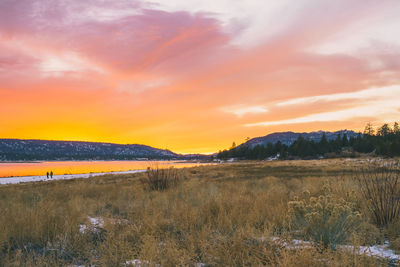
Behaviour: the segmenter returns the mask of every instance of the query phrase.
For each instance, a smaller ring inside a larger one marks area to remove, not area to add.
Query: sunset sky
[[[51,0],[0,0],[0,138],[73,140],[144,144],[181,153],[210,153],[229,147],[233,141],[240,144],[247,137],[255,137],[278,131],[304,131],[349,129],[362,130],[368,121],[377,127],[384,122],[400,121],[400,0],[394,0],[264,0],[152,0],[148,2],[137,0],[84,0],[55,1]]]

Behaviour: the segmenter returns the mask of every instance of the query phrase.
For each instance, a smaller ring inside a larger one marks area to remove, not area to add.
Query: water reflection
[[[0,163],[0,177],[46,175],[46,172],[53,171],[54,175],[92,173],[137,170],[147,169],[147,167],[158,166],[161,168],[176,167],[176,168],[189,167],[201,165],[201,163],[193,162],[171,161],[54,161],[52,162],[12,163]]]

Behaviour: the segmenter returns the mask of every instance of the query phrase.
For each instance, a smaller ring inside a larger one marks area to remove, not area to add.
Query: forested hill
[[[262,145],[265,146],[269,143],[276,144],[279,140],[283,144],[290,145],[298,139],[299,135],[308,140],[316,142],[320,141],[324,134],[328,141],[336,139],[338,135],[344,136],[345,134],[349,138],[353,137],[353,138],[357,137],[358,133],[350,130],[341,130],[336,132],[320,131],[307,133],[305,132],[301,133],[289,132],[279,132],[270,134],[262,137],[258,137],[251,139],[241,145],[243,146],[247,146],[252,148],[258,145]]]
[[[90,142],[68,141],[29,140],[11,139],[0,139],[0,160],[4,161],[21,160],[132,160],[140,158],[155,159],[179,159],[184,157],[168,150],[154,148],[149,146],[135,144],[127,145],[108,143]]]
[[[222,151],[218,153],[217,157],[221,159],[231,158],[246,159],[265,159],[270,158],[293,159],[300,158],[305,159],[309,158],[330,157],[349,157],[356,156],[367,153],[373,155],[387,156],[391,157],[396,156],[400,156],[400,128],[398,123],[394,123],[392,128],[389,124],[385,124],[375,130],[369,123],[365,128],[363,134],[345,130],[332,133],[328,132],[298,133],[287,132],[285,133],[277,133],[257,138],[252,139],[237,147],[233,146],[231,149]]]

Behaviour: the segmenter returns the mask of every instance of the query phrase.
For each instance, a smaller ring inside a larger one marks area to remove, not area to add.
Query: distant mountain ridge
[[[270,134],[260,137],[253,138],[242,144],[239,146],[247,146],[252,148],[258,145],[262,145],[264,146],[270,143],[274,144],[279,141],[283,144],[287,145],[291,145],[295,141],[297,140],[300,135],[306,139],[311,140],[317,142],[321,139],[324,133],[325,133],[327,140],[331,140],[336,139],[339,134],[342,136],[346,134],[348,138],[353,137],[357,137],[358,133],[351,130],[341,130],[339,131],[331,132],[327,131],[305,132],[301,133],[291,132],[278,132]]]
[[[0,139],[0,160],[4,161],[21,160],[131,160],[143,158],[150,159],[179,159],[185,157],[169,150],[163,149],[159,149],[144,145],[134,144],[121,144],[94,142],[72,141],[33,140],[13,139]]]

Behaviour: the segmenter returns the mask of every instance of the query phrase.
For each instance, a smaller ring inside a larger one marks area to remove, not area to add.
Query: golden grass
[[[288,221],[289,215],[288,203],[307,189],[312,197],[323,194],[323,186],[329,184],[333,195],[354,204],[363,216],[364,226],[346,242],[359,244],[380,242],[381,231],[369,223],[370,219],[357,191],[357,183],[352,180],[354,170],[361,166],[362,162],[336,159],[313,161],[242,162],[227,164],[180,169],[179,174],[185,178],[184,182],[162,192],[146,190],[140,181],[146,177],[145,173],[125,175],[107,175],[95,178],[0,186],[0,266],[67,266],[73,264],[104,266],[124,266],[127,260],[139,259],[152,265],[159,264],[163,266],[194,266],[198,263],[204,263],[208,266],[364,266],[388,265],[386,261],[352,253],[315,247],[305,247],[301,249],[288,249],[271,241],[270,237],[279,237],[289,240],[293,237]],[[103,227],[92,227],[88,217],[104,219]],[[82,224],[87,225],[87,230],[81,234],[80,229]],[[393,240],[399,232],[392,230]]]

